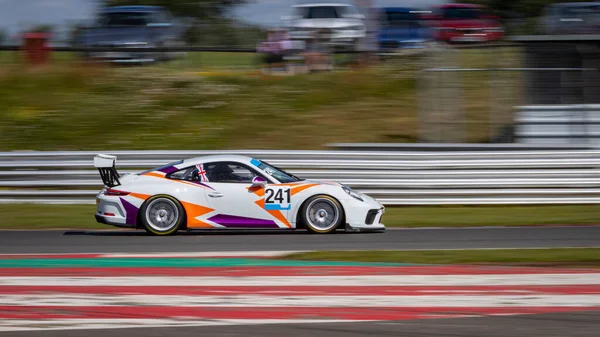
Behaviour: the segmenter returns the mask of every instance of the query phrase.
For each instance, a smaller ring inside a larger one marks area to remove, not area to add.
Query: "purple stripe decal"
[[[252,218],[230,215],[222,214],[218,214],[208,219],[208,220],[216,223],[226,227],[232,227],[255,228],[280,228],[274,221],[261,219]]]
[[[169,174],[178,170],[180,170],[174,166],[170,166],[161,169],[158,171],[165,173],[165,174]]]
[[[125,209],[126,215],[126,224],[135,225],[136,225],[137,220],[137,216],[139,209],[135,206],[124,199],[123,198],[119,198]]]

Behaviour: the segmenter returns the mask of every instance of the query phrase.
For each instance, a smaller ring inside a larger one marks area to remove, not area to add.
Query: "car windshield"
[[[407,12],[391,11],[387,11],[384,18],[387,25],[392,26],[398,27],[399,26],[403,26],[417,22],[418,18],[414,13]]]
[[[355,15],[359,14],[356,8],[351,6],[313,6],[309,7],[305,6],[295,8],[295,15],[299,16],[305,19],[325,19],[340,18],[351,15]]]
[[[259,159],[259,163],[257,166],[266,173],[276,179],[282,183],[289,183],[303,180],[292,174],[288,173],[281,169],[275,166],[269,164]]]
[[[143,26],[147,25],[150,21],[150,13],[144,12],[112,12],[110,13],[105,13],[101,16],[100,21],[101,26]]]
[[[478,19],[483,15],[482,10],[477,8],[461,7],[451,7],[445,9],[444,14],[444,18],[449,19]]]

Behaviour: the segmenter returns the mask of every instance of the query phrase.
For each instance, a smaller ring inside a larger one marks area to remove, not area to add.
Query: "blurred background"
[[[28,1],[0,0],[0,8],[0,147],[4,150],[153,149],[242,149],[246,148],[317,149],[334,142],[405,143],[507,143],[596,145],[600,143],[598,74],[600,2],[515,1],[474,1],[467,3],[431,0],[367,0],[324,2],[273,0],[170,0],[32,0]]]

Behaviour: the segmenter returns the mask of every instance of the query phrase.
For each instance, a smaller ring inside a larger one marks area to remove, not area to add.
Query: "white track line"
[[[67,306],[71,307],[86,306],[134,306],[211,307],[380,307],[452,307],[460,308],[467,307],[522,307],[543,306],[558,307],[567,306],[600,307],[600,295],[585,294],[581,295],[422,295],[380,296],[266,296],[256,295],[216,296],[147,295],[98,295],[64,294],[27,295],[0,295],[0,304],[11,306]]]
[[[225,319],[221,320],[181,319],[139,319],[72,319],[30,320],[0,320],[0,331],[30,331],[51,330],[112,329],[135,328],[166,327],[189,327],[212,326],[242,325],[283,324],[292,324],[305,323],[307,324],[324,323],[364,322],[368,320],[336,320],[314,319],[290,319],[286,320],[272,319]]]
[[[600,284],[600,271],[596,273],[566,274],[544,274],[454,275],[389,275],[343,276],[265,276],[239,277],[192,277],[184,276],[164,277],[160,276],[128,277],[45,277],[13,276],[0,277],[0,285],[20,286],[24,285],[35,286],[162,286],[166,285],[177,286],[296,286],[319,285],[356,286],[432,286],[437,285],[460,286],[493,285],[557,285]]]
[[[107,258],[142,258],[165,257],[275,257],[298,253],[302,253],[307,251],[241,251],[239,252],[231,251],[225,252],[193,252],[171,253],[114,253],[100,254],[100,257]]]

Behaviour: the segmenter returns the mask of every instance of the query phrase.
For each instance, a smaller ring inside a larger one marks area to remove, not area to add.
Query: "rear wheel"
[[[302,220],[308,230],[313,233],[331,233],[335,231],[343,221],[343,214],[342,207],[338,201],[332,197],[325,195],[318,195],[310,198],[306,201],[302,209]]]
[[[148,233],[155,235],[171,235],[177,232],[184,220],[184,211],[182,206],[176,199],[169,196],[156,196],[147,200],[140,210],[141,219],[145,229]]]

